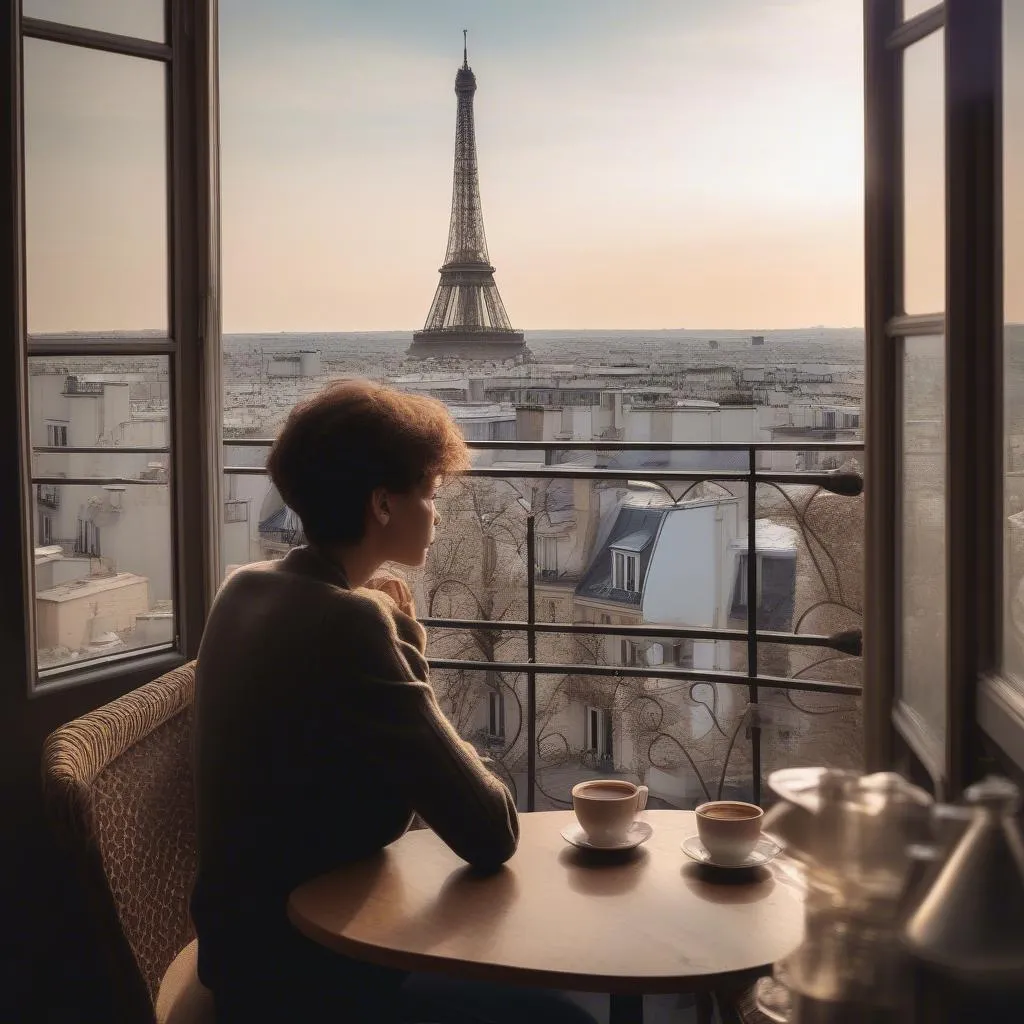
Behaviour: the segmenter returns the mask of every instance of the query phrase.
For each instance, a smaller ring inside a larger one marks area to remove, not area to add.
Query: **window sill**
[[[75,668],[55,668],[42,672],[30,686],[29,691],[30,698],[44,697],[73,688],[102,682],[107,683],[116,680],[123,681],[125,691],[152,680],[187,661],[183,654],[172,645],[162,645],[141,653],[129,652]]]
[[[982,680],[979,688],[977,713],[979,725],[1011,760],[1024,770],[1024,689],[1003,676],[992,676]]]
[[[898,700],[893,710],[892,719],[895,728],[931,778],[937,793],[943,793],[946,784],[945,751],[943,741],[937,738],[918,713],[902,700]]]

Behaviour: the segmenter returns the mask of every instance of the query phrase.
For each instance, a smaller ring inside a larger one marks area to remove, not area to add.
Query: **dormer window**
[[[637,592],[639,588],[638,555],[616,550],[613,554],[613,579],[612,584],[613,588],[633,593]]]
[[[610,544],[611,558],[611,586],[613,590],[633,594],[639,594],[641,589],[640,558],[642,553],[652,542],[655,533],[649,529],[640,529],[615,538]]]

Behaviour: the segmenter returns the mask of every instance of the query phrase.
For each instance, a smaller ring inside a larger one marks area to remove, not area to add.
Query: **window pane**
[[[1004,666],[1009,673],[1024,681],[1024,187],[1024,84],[1024,8],[1019,4],[1004,4],[1003,110],[1004,254],[1005,356],[1005,508],[1004,581],[1005,591]]]
[[[167,232],[165,102],[165,67],[159,63],[28,38],[24,43],[26,226],[28,330],[34,335],[68,332],[167,331]]]
[[[174,641],[169,454],[165,452],[134,453],[122,450],[129,447],[168,448],[168,363],[164,357],[132,357],[116,360],[94,357],[73,359],[33,358],[29,368],[29,414],[32,455],[36,627],[40,670]],[[109,453],[75,453],[75,447],[110,447]],[[60,483],[60,479],[96,478],[96,483]],[[67,448],[68,452],[38,452],[43,446]]]
[[[450,83],[463,56],[457,32],[448,72],[431,84],[436,62],[414,17],[400,39],[383,4],[362,15],[317,21],[317,44],[295,33],[291,8],[267,8],[266,54],[288,87],[259,72],[244,4],[222,4],[224,201],[224,429],[230,440],[274,437],[292,404],[338,375],[361,375],[444,400],[470,441],[621,442],[858,442],[863,382],[863,329],[725,330],[726,324],[862,323],[863,78],[860,0],[844,0],[815,22],[811,48],[804,20],[779,18],[773,4],[756,4],[739,34],[725,4],[709,4],[696,33],[692,4],[596,5],[585,26],[558,18],[559,4],[514,16],[562,39],[563,112],[557,130],[530,131],[543,91],[511,49],[498,61],[468,49],[478,81],[479,169],[491,257],[511,322],[589,327],[528,333],[535,366],[523,369],[454,359],[433,365],[405,359],[413,328],[425,323],[449,213],[455,105]],[[487,630],[427,627],[432,658],[524,662],[526,633],[493,625],[528,618],[525,519],[512,498],[533,493],[539,572],[533,578],[538,621],[743,628],[747,600],[737,601],[737,562],[746,549],[746,484],[741,480],[675,481],[669,489],[687,505],[668,516],[670,497],[655,486],[627,486],[622,469],[744,469],[748,452],[567,450],[550,451],[551,464],[616,470],[617,480],[464,481],[444,488],[437,540],[426,569],[409,574],[421,616],[490,619]],[[609,709],[614,771],[652,785],[652,797],[691,807],[712,792],[752,796],[754,757],[744,690],[723,682],[692,688],[678,679],[554,673],[536,680],[537,804],[566,807],[572,783],[605,773],[587,706]],[[757,551],[768,550],[752,600],[764,630],[816,632],[856,628],[861,604],[862,520],[808,485],[758,491]],[[621,662],[709,672],[744,671],[746,644],[703,637],[674,655],[670,639],[623,644],[619,635],[538,634],[537,662],[615,667]],[[797,696],[798,710],[781,688],[774,696],[773,762],[852,765],[858,752],[856,701]],[[229,473],[238,501],[251,494],[250,523],[225,521],[225,564],[278,555],[299,540],[298,525],[264,477]],[[466,738],[490,746],[486,673],[434,668],[439,699]],[[810,679],[859,679],[859,659],[829,660],[834,649],[764,643],[759,670]],[[509,717],[500,762],[526,794],[526,675],[500,674]],[[757,456],[762,469],[786,473],[837,468],[844,453],[782,450]],[[475,450],[473,464],[493,470],[544,462],[544,452]],[[651,539],[629,566],[612,542],[640,532]],[[262,464],[267,450],[229,446],[225,462]],[[698,50],[710,32],[730,41],[708,61]],[[396,159],[396,141],[414,138],[417,160]],[[537,263],[535,239],[538,224],[554,242]],[[484,5],[497,33],[507,29],[500,5]],[[705,324],[709,329],[632,330],[654,325]],[[373,79],[370,107],[349,100]],[[674,116],[682,103],[688,113],[684,143]],[[581,153],[594,174],[578,183]]]
[[[944,31],[939,30],[908,49],[904,55],[904,263],[905,284],[904,309],[907,313],[940,313],[945,307],[945,240]]]
[[[127,36],[163,42],[165,38],[165,14],[163,0],[48,0],[23,0],[23,16],[30,17]]]
[[[945,467],[946,451],[944,338],[937,336],[905,338],[903,342],[902,385],[903,403],[901,485],[901,632],[900,698],[919,719],[927,738],[940,743],[946,728],[945,693],[946,665],[946,608]]]
[[[903,0],[903,16],[904,20],[908,20],[928,10],[941,5],[941,0]]]

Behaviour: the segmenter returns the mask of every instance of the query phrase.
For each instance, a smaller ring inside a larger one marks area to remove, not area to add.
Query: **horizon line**
[[[848,325],[806,324],[793,326],[746,328],[720,327],[623,327],[619,326],[605,327],[592,326],[551,328],[542,327],[528,328],[516,328],[526,333],[552,333],[613,332],[652,333],[656,332],[725,333],[758,335],[790,331],[827,330],[831,331],[852,330],[865,330],[864,325]],[[387,333],[398,334],[413,333],[423,328],[363,328],[333,329],[222,330],[222,335],[252,334],[272,335],[277,334],[382,334]]]

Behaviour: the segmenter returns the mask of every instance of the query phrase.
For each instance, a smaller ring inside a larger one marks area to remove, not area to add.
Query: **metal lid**
[[[906,924],[904,938],[912,954],[953,976],[978,984],[1024,991],[1024,839],[1014,815],[1020,804],[1020,789],[1007,779],[988,778],[966,790],[965,799],[970,803],[971,822],[938,874],[935,881]]]
[[[1001,777],[989,776],[965,790],[964,797],[967,802],[974,805],[989,807],[1008,815],[1015,815],[1021,806],[1021,794],[1019,789],[1011,780]]]

